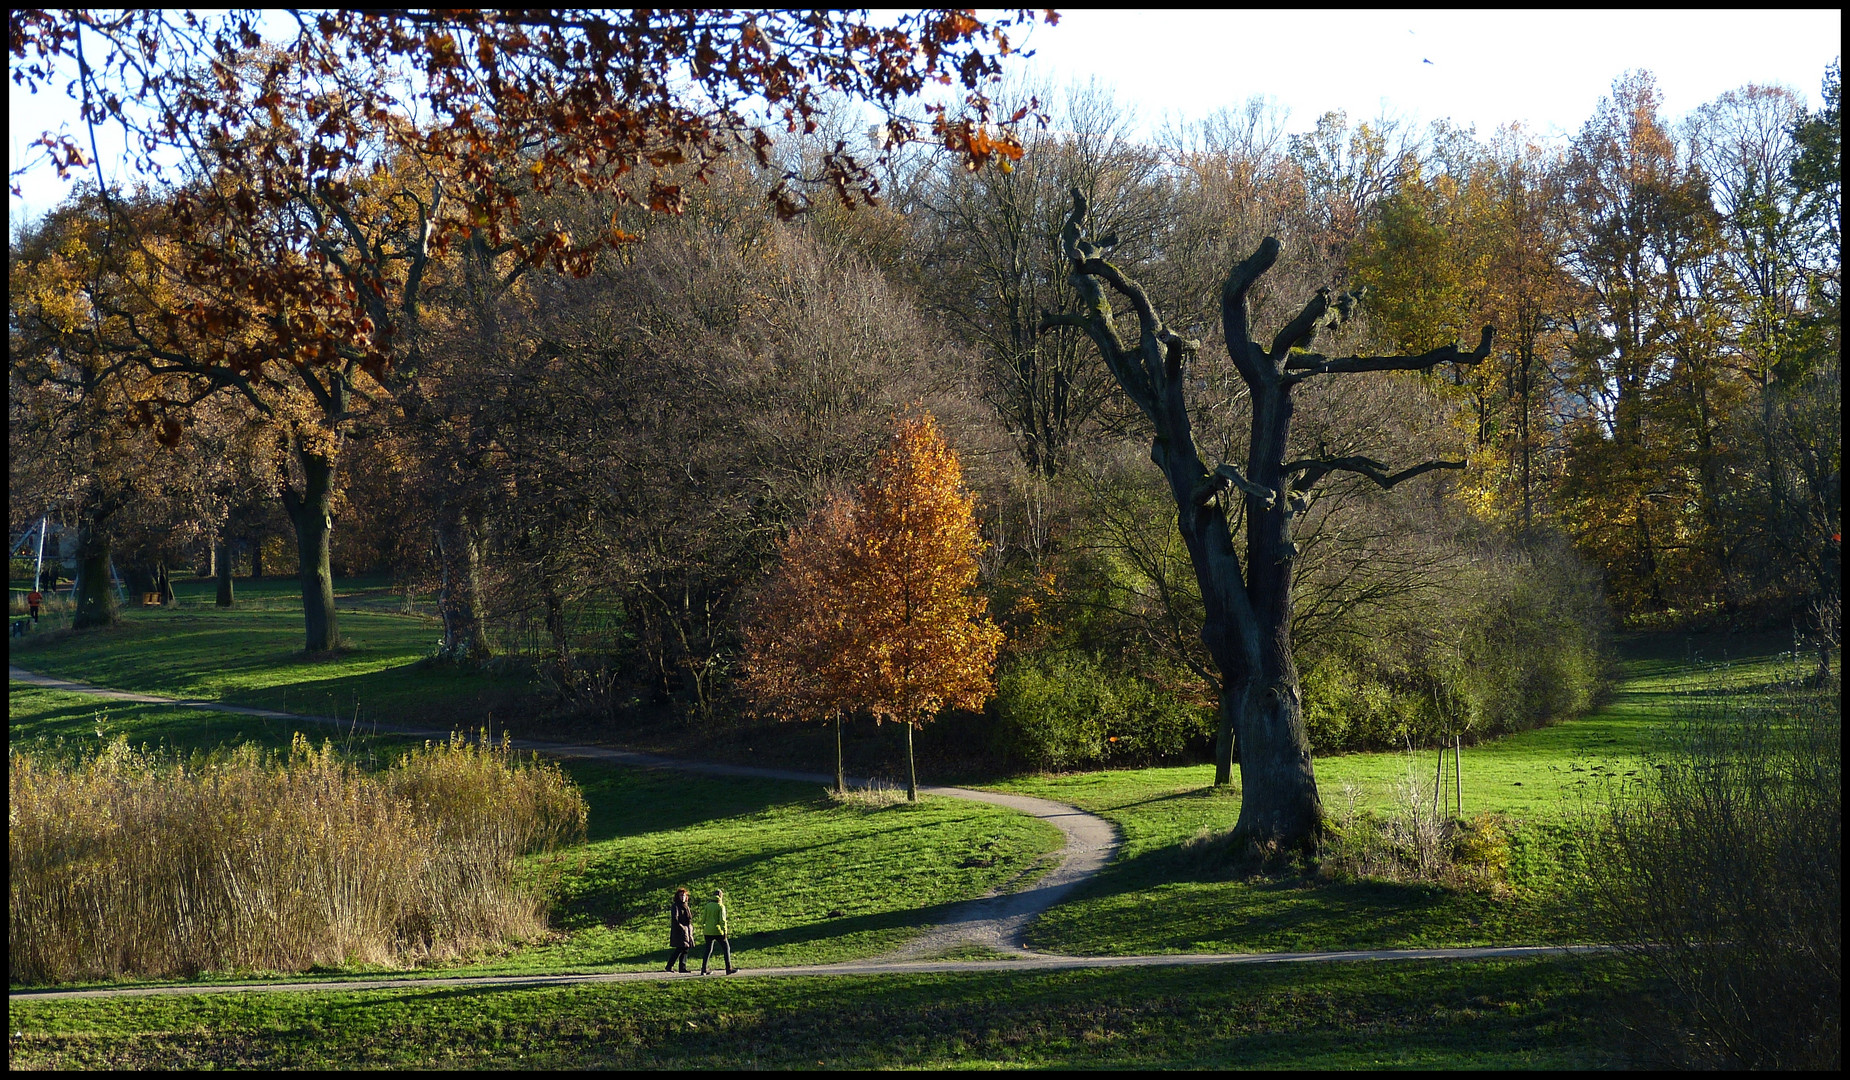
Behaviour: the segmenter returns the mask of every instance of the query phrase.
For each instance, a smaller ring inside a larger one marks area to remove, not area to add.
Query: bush
[[[1301,689],[1307,733],[1314,749],[1324,753],[1398,748],[1407,744],[1430,745],[1460,732],[1481,739],[1537,726],[1587,710],[1603,680],[1606,619],[1597,585],[1586,568],[1561,545],[1539,543],[1525,550],[1484,556],[1475,572],[1460,574],[1445,593],[1378,614],[1372,626],[1357,626],[1343,639],[1301,659]]]
[[[1056,771],[1097,764],[1144,764],[1185,754],[1192,744],[1212,737],[1214,718],[1208,711],[1178,700],[1158,686],[1137,676],[1115,674],[1084,655],[1045,654],[1021,659],[1006,669],[999,678],[996,705],[998,750],[1035,768]]]
[[[587,810],[582,797],[556,766],[517,758],[507,746],[467,742],[459,737],[409,752],[382,774],[368,774],[298,734],[287,756],[245,745],[215,758],[186,759],[132,750],[122,738],[75,762],[9,751],[10,980],[19,984],[91,978],[192,976],[203,970],[301,970],[318,965],[393,963],[448,956],[544,930],[543,900],[516,882],[516,859],[582,833]]]
[[[1648,758],[1641,781],[1611,792],[1586,825],[1592,852],[1583,875],[1586,904],[1609,940],[1621,946],[1667,990],[1659,997],[1641,999],[1636,1028],[1662,1051],[1668,1064],[1696,1067],[1838,1069],[1841,1054],[1841,688],[1805,689],[1795,666],[1792,683],[1744,695],[1718,686],[1683,700],[1678,724]]]

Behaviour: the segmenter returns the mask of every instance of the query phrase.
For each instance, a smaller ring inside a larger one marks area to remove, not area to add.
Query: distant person
[[[671,905],[670,947],[673,951],[665,971],[674,972],[678,963],[680,973],[690,973],[685,961],[693,943],[692,911],[689,889],[679,887],[674,893]]]
[[[727,917],[723,899],[723,890],[716,889],[713,900],[702,906],[702,927],[706,942],[706,950],[700,974],[704,976],[708,974],[708,967],[716,941],[723,948],[727,975],[735,974],[736,970],[731,961],[727,925]]]
[[[43,602],[43,595],[35,589],[28,593],[27,600],[29,616],[32,624],[36,626],[39,620],[41,606]]]

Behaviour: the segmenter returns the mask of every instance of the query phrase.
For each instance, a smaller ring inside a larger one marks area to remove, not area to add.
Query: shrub
[[[1520,551],[1487,554],[1473,572],[1459,574],[1444,593],[1406,602],[1299,659],[1307,735],[1317,752],[1377,750],[1450,741],[1454,733],[1483,738],[1539,726],[1588,709],[1602,681],[1606,620],[1598,588],[1587,569],[1559,544],[1538,543]]]
[[[1212,738],[1214,718],[1208,711],[1177,699],[1161,687],[1138,676],[1113,673],[1086,655],[1044,654],[1025,658],[1005,669],[998,681],[996,727],[999,750],[1034,767],[1055,771],[1096,764],[1141,764],[1185,754],[1191,745]]]
[[[1591,850],[1583,878],[1587,906],[1610,941],[1620,945],[1667,989],[1661,996],[1641,999],[1637,1027],[1674,1065],[1699,1067],[1837,1069],[1841,1059],[1841,711],[1837,686],[1806,690],[1795,667],[1792,683],[1745,695],[1717,686],[1682,701],[1679,722],[1649,756],[1641,780],[1611,793],[1586,824]]]
[[[449,956],[544,929],[543,901],[516,880],[516,859],[583,832],[586,803],[555,765],[517,758],[507,746],[467,742],[459,737],[409,752],[383,773],[369,774],[298,734],[286,756],[246,745],[215,757],[189,759],[132,750],[123,738],[73,762],[9,751],[10,979],[17,984],[128,976],[161,977],[227,969],[302,970],[316,965],[401,962]]]

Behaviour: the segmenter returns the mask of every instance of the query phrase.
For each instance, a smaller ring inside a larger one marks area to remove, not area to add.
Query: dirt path
[[[1600,946],[1516,946],[1500,947],[1369,950],[1337,952],[1233,954],[1193,954],[1105,957],[1068,957],[1032,954],[1017,958],[982,961],[900,961],[880,959],[836,964],[739,970],[733,978],[806,977],[907,974],[941,972],[1028,971],[1137,967],[1338,962],[1435,959],[1452,961],[1579,954],[1604,951]],[[412,990],[475,987],[506,989],[545,988],[585,984],[696,979],[701,976],[646,972],[546,975],[402,978],[162,986],[9,992],[9,1001],[137,996],[398,989]]]
[[[889,956],[850,963],[741,970],[737,977],[868,975],[954,971],[1039,970],[1141,966],[1295,963],[1374,960],[1509,958],[1597,951],[1597,947],[1549,947],[1533,946],[1372,950],[1335,952],[1074,957],[1029,952],[1020,944],[1029,923],[1105,866],[1116,851],[1119,837],[1112,823],[1067,805],[1027,796],[952,787],[920,786],[923,793],[992,803],[1046,820],[1061,830],[1067,840],[1051,868],[1019,890],[1010,889],[1033,875],[1039,867],[951,911],[945,920]],[[650,981],[692,977],[656,971],[567,975],[395,978],[9,992],[9,1000],[210,993],[457,987],[542,987],[604,982]],[[512,746],[553,756],[604,761],[638,767],[829,784],[834,778],[821,774],[746,766],[681,761],[644,753],[593,746],[514,739]],[[178,699],[107,689],[31,673],[9,664],[9,680],[47,688],[131,702],[161,704],[274,719],[342,726],[349,721],[187,699]],[[930,959],[969,944],[1013,954],[997,960],[955,961]],[[447,739],[447,730],[368,724],[370,731]]]

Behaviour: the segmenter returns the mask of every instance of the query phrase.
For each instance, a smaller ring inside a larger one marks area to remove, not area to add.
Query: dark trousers
[[[733,966],[730,957],[729,939],[724,935],[714,936],[708,935],[706,939],[706,951],[702,963],[702,974],[706,973],[716,942],[723,948],[726,969],[730,971]]]
[[[686,959],[690,950],[690,946],[673,947],[674,950],[666,970],[672,970],[678,965],[682,972],[687,972]]]

